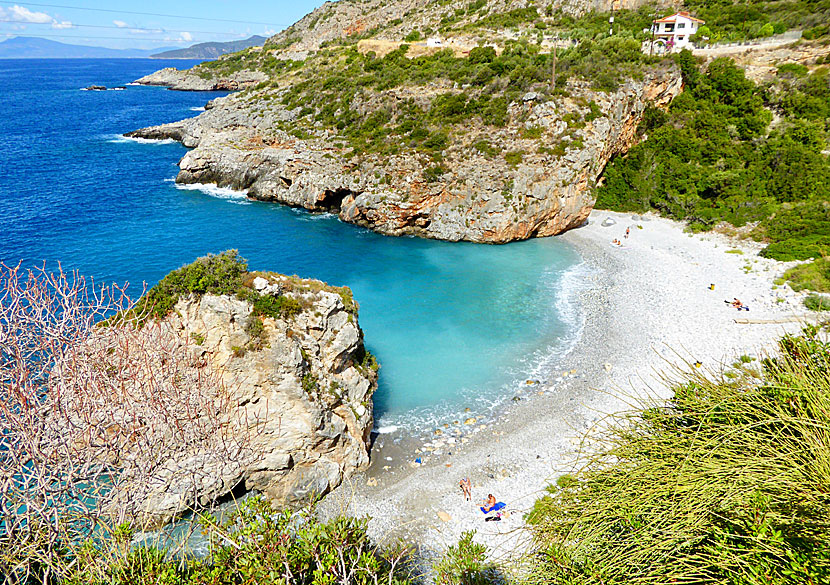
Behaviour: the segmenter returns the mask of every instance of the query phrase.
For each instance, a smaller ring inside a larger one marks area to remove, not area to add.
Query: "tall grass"
[[[529,583],[593,584],[722,583],[753,585],[787,583],[830,584],[830,349],[825,328],[809,327],[799,336],[786,336],[779,341],[779,355],[756,366],[740,363],[721,375],[687,374],[676,384],[674,400],[670,404],[624,415],[604,437],[602,444],[579,473],[560,480],[530,513],[538,554],[529,570]]]

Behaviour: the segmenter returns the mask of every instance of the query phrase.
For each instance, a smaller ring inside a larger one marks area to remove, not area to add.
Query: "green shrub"
[[[438,182],[443,175],[447,172],[447,169],[439,165],[435,165],[425,168],[423,172],[424,177],[428,183]]]
[[[498,152],[487,139],[482,139],[473,144],[474,148],[483,154],[490,157],[495,156]]]
[[[830,297],[824,295],[814,294],[809,294],[803,301],[805,307],[809,310],[818,312],[821,311],[826,311],[830,310]]]
[[[792,583],[826,583],[830,577],[830,500],[826,496],[830,478],[830,348],[825,331],[809,326],[801,337],[787,336],[779,340],[779,355],[758,365],[740,362],[723,376],[711,378],[695,369],[675,385],[673,401],[625,415],[598,439],[602,447],[587,456],[589,463],[567,484],[549,488],[550,495],[538,501],[528,519],[533,526],[536,548],[527,582],[577,585],[606,584],[720,583],[736,585],[782,585]]]
[[[299,585],[320,585],[338,583],[404,585],[411,582],[404,566],[408,553],[400,544],[382,552],[369,540],[366,529],[368,520],[339,516],[327,522],[317,521],[312,510],[307,509],[296,512],[276,510],[259,496],[247,499],[221,524],[211,518],[203,518],[203,530],[209,540],[209,553],[206,557],[188,560],[170,557],[167,551],[149,547],[140,547],[123,554],[107,548],[108,542],[101,542],[94,546],[96,554],[83,556],[73,567],[73,573],[63,581],[66,585],[228,585],[254,583],[265,585],[290,584]]]
[[[165,277],[145,295],[142,305],[148,309],[155,318],[162,318],[169,314],[180,298],[192,294],[234,295],[242,285],[242,277],[247,271],[247,262],[239,257],[237,250],[229,250],[216,255],[210,254],[170,273]]]
[[[830,183],[830,162],[820,151],[826,147],[826,132],[821,121],[830,113],[830,85],[821,69],[808,76],[782,75],[779,81],[781,91],[767,93],[747,79],[741,69],[728,59],[715,59],[702,75],[690,53],[683,51],[678,57],[687,89],[674,100],[667,115],[657,110],[646,110],[638,130],[640,134],[648,133],[649,139],[632,148],[626,156],[613,159],[605,169],[605,182],[597,191],[597,207],[625,211],[655,209],[668,216],[684,220],[697,229],[708,229],[723,221],[739,226],[752,222],[761,222],[754,236],[771,242],[762,255],[783,260],[817,257],[822,249],[830,247],[830,210],[827,200]],[[771,133],[767,128],[771,117],[764,102],[787,113],[786,121]],[[800,66],[782,68],[782,72],[801,73]]]
[[[475,531],[466,531],[462,535],[457,544],[450,547],[438,563],[434,564],[435,576],[435,582],[439,585],[485,585],[491,581],[494,568],[493,564],[487,561],[487,546],[473,542]]]
[[[266,316],[278,319],[292,319],[302,312],[302,306],[300,302],[293,297],[282,295],[261,295],[257,294],[253,299],[254,314]]]
[[[523,161],[524,151],[513,151],[504,154],[504,158],[507,163],[512,167],[516,167]]]
[[[823,257],[810,262],[796,266],[786,271],[783,276],[784,280],[788,281],[791,288],[796,291],[807,290],[819,292],[830,292],[830,259]]]

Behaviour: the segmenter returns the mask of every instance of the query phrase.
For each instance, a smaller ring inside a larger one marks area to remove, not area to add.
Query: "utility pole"
[[[656,21],[656,13],[655,11],[654,16],[655,18],[652,19],[651,28],[652,36],[650,45],[649,56],[650,58],[653,54],[653,52],[655,36],[656,26],[657,26],[654,22],[655,19]]]
[[[551,85],[551,92],[555,92],[556,78],[557,50],[558,38],[558,34],[554,37],[552,53],[553,58],[552,62]]]

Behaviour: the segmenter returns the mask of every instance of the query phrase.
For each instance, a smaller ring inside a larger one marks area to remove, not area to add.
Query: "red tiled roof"
[[[682,11],[672,15],[659,19],[652,21],[655,23],[671,23],[676,22],[677,17],[681,16],[698,23],[705,23],[705,21],[691,16],[689,12]]]

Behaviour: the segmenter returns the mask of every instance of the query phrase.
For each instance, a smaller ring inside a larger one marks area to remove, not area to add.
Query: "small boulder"
[[[604,227],[609,227],[615,225],[616,225],[617,221],[610,217],[606,217],[600,224]]]

